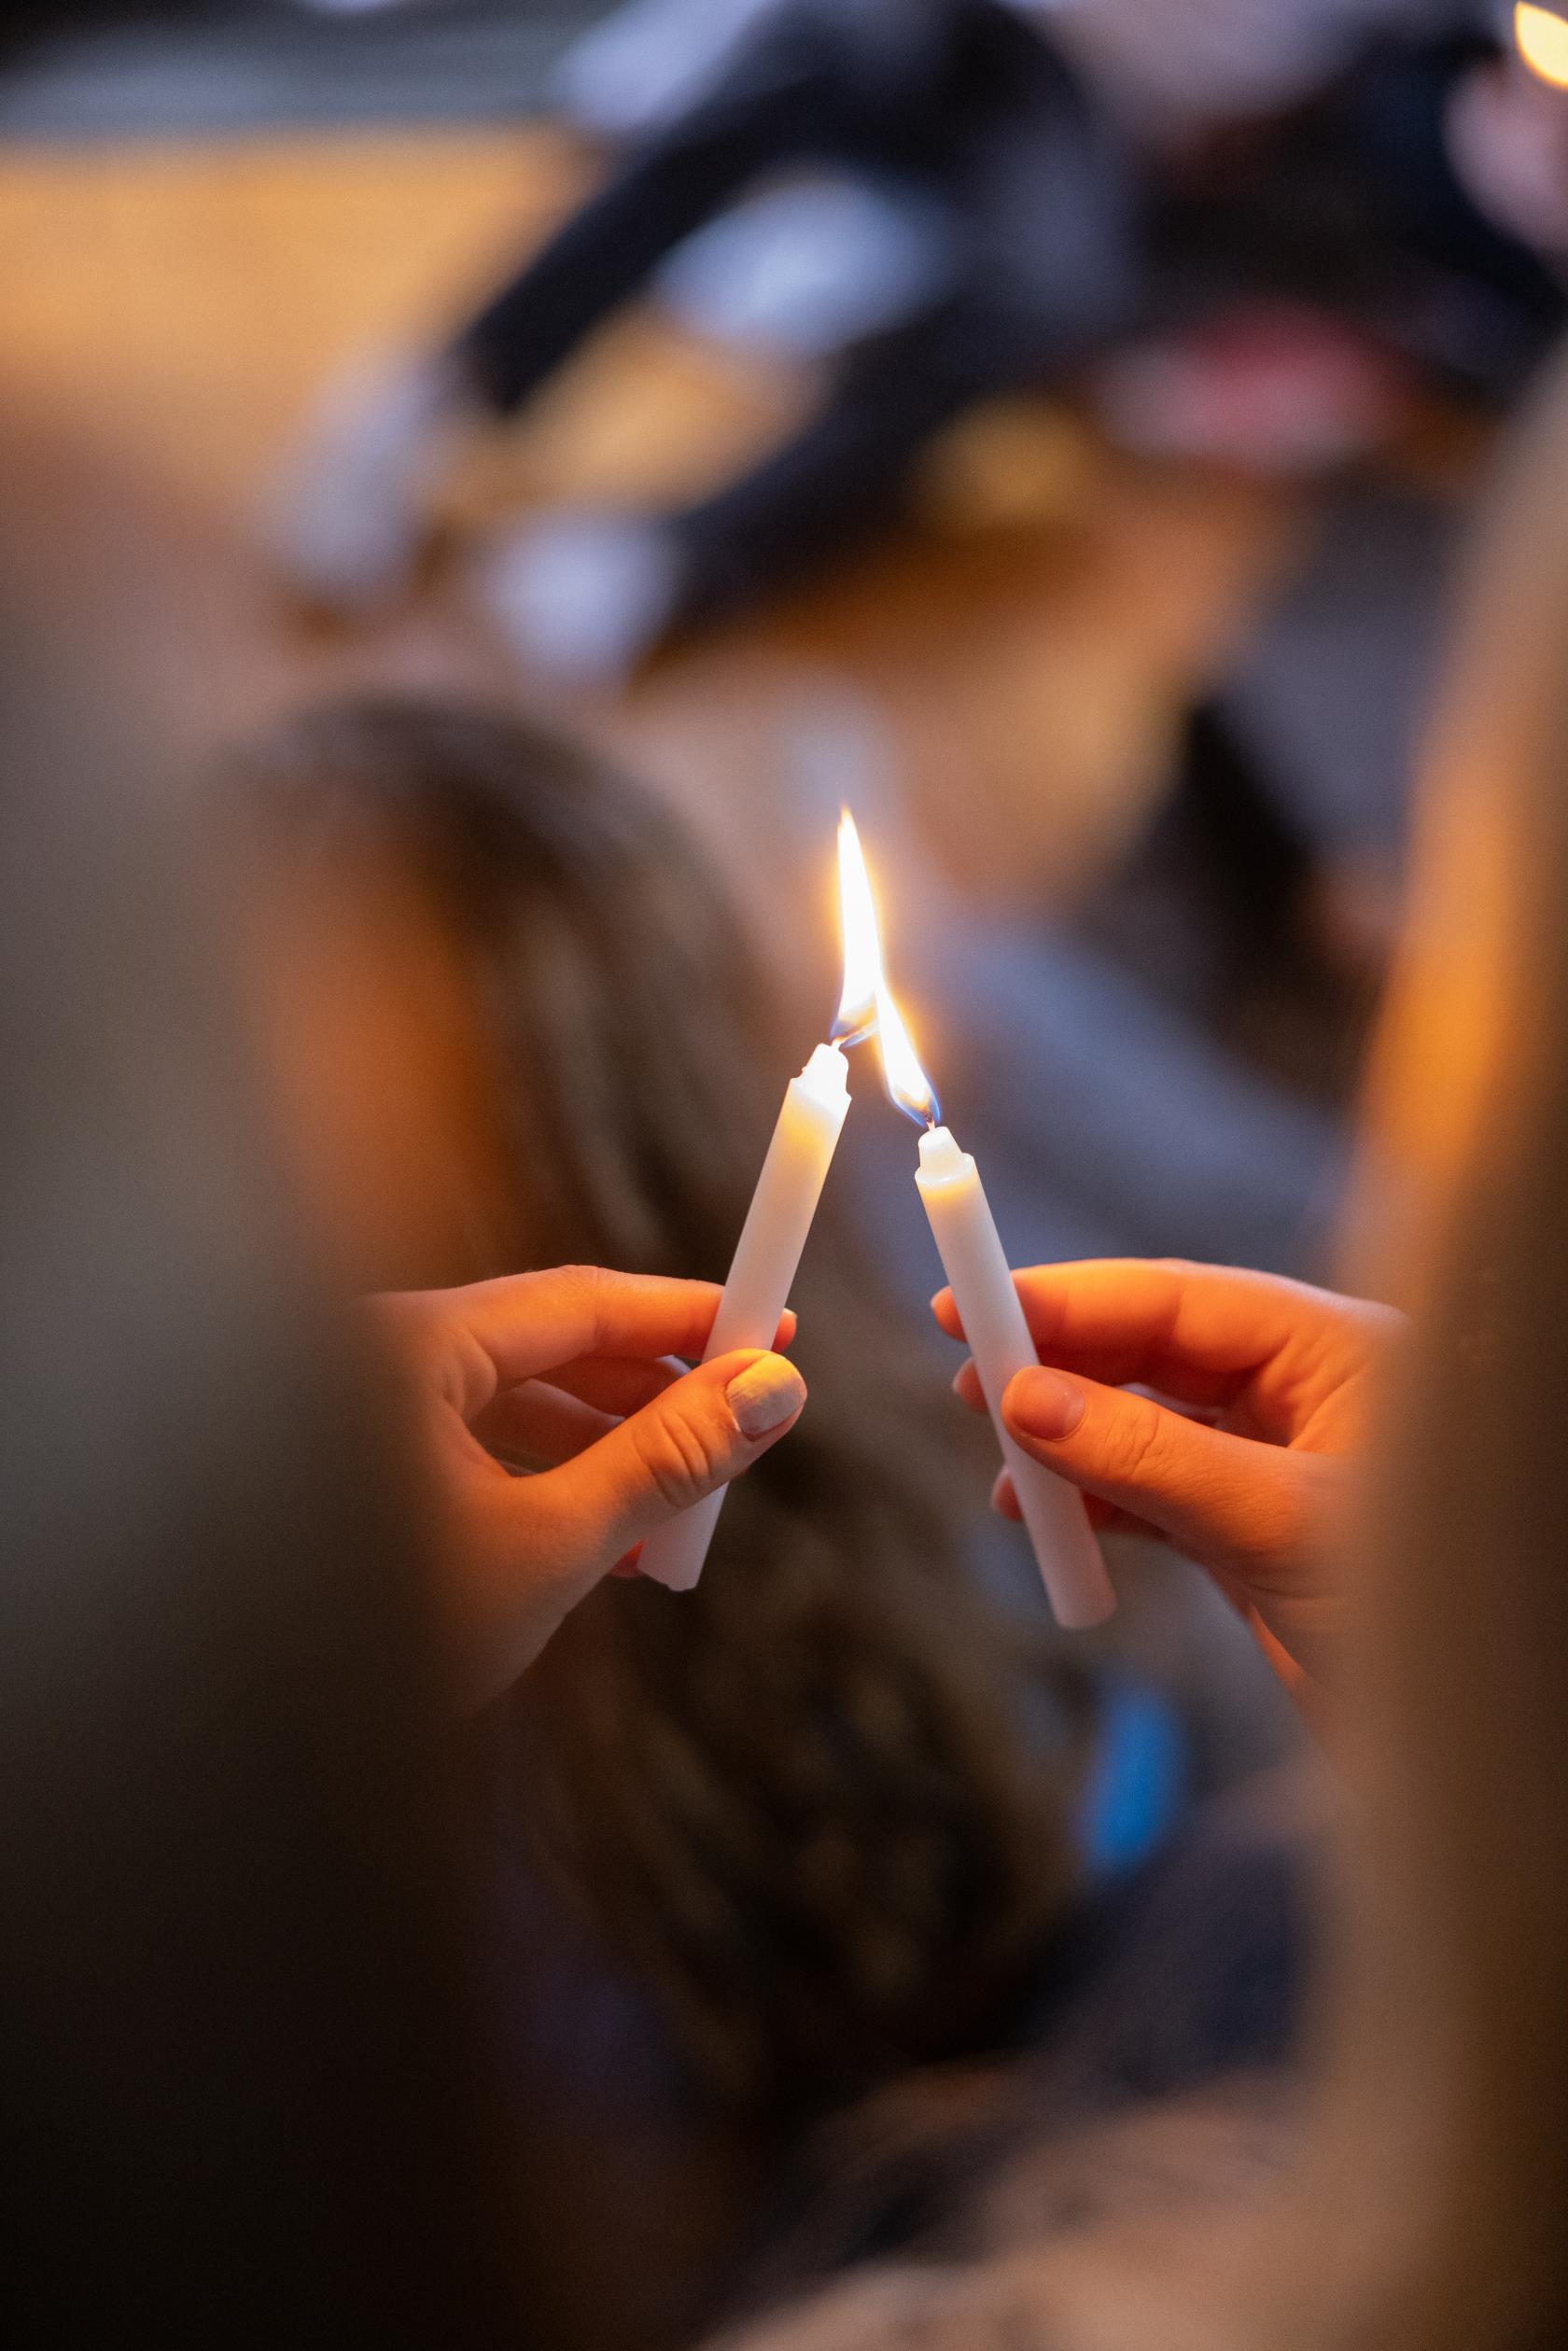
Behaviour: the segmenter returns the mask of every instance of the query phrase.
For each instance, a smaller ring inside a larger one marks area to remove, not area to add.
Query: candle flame
[[[1568,21],[1554,8],[1531,4],[1531,0],[1518,0],[1513,16],[1514,37],[1519,55],[1530,70],[1542,81],[1555,88],[1568,90]]]
[[[847,808],[841,814],[838,839],[840,898],[844,957],[843,990],[833,1031],[833,1041],[852,1044],[876,1034],[886,1087],[890,1100],[918,1124],[933,1125],[940,1114],[936,1096],[918,1061],[905,1024],[886,985],[875,902],[854,819]]]
[[[853,817],[847,807],[841,810],[838,836],[840,916],[843,953],[843,984],[838,1010],[832,1030],[833,1041],[853,1044],[872,1035],[876,1024],[876,993],[882,974],[878,920],[870,881]]]
[[[918,1060],[908,1029],[884,980],[879,983],[876,997],[876,1031],[885,1087],[891,1102],[917,1124],[932,1127],[940,1121],[940,1107],[934,1091]]]

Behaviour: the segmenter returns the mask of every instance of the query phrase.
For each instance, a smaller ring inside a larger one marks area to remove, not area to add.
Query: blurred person
[[[683,273],[699,308],[751,307],[735,276],[773,278],[784,297],[771,324],[785,353],[832,362],[821,405],[798,437],[745,477],[680,512],[651,521],[617,514],[560,515],[495,553],[487,573],[488,598],[522,645],[563,671],[613,674],[677,621],[700,618],[813,561],[884,511],[922,442],[974,398],[1058,371],[1095,347],[1126,313],[1129,287],[1128,184],[1110,136],[1055,49],[999,0],[766,0],[698,26],[691,12],[638,18],[592,36],[567,91],[593,114],[598,90],[627,148],[607,183],[434,361],[397,371],[377,386],[347,384],[328,401],[321,433],[274,500],[274,539],[285,568],[305,591],[336,604],[372,601],[405,577],[420,531],[419,502],[453,430],[515,412],[598,323],[645,287],[661,263],[740,194],[777,175],[826,166],[837,179],[771,190],[756,217],[766,248],[759,261],[746,235],[689,251]],[[628,109],[620,35],[644,65],[651,99]],[[689,58],[689,71],[657,59],[665,40]]]
[[[579,677],[618,676],[671,626],[700,620],[817,562],[884,514],[931,435],[979,398],[1065,377],[1137,326],[1146,338],[1104,377],[1106,413],[1124,438],[1280,465],[1323,464],[1359,452],[1387,426],[1400,354],[1505,393],[1556,330],[1562,301],[1533,250],[1550,224],[1510,202],[1488,218],[1500,114],[1451,140],[1449,118],[1496,46],[1466,30],[1471,10],[1406,0],[1327,0],[1295,10],[1268,0],[1200,0],[1152,13],[1138,0],[747,0],[716,15],[644,0],[587,37],[560,79],[567,112],[623,152],[606,183],[439,356],[343,379],[270,501],[268,531],[281,570],[313,600],[370,606],[407,581],[442,458],[460,434],[515,413],[603,318],[654,282],[694,325],[828,368],[822,401],[800,434],[741,478],[665,516],[586,511],[539,518],[483,559],[481,593],[529,659]]]
[[[875,2351],[875,2345],[1234,2345],[1496,2351],[1561,2341],[1568,2311],[1561,2208],[1568,2184],[1568,1915],[1561,1864],[1568,1776],[1568,1617],[1556,1512],[1568,1279],[1559,1215],[1568,1161],[1568,982],[1561,908],[1568,879],[1561,641],[1568,562],[1568,380],[1560,371],[1479,553],[1433,741],[1418,886],[1371,1090],[1362,1220],[1351,1254],[1396,1294],[1408,1313],[1228,1268],[1115,1262],[1033,1269],[1018,1279],[1043,1362],[1010,1386],[1003,1410],[1020,1445],[1083,1489],[1099,1520],[1155,1528],[1213,1574],[1326,1736],[1343,1770],[1333,1936],[1314,2065],[1290,2093],[1246,2078],[1194,2099],[1135,2099],[1122,2116],[1078,2130],[1002,2089],[977,2129],[946,2133],[948,2204],[902,2260],[886,2258],[726,2339],[753,2351]]]
[[[808,2119],[917,2063],[1005,2045],[1025,2029],[1066,1924],[1102,1873],[1140,1859],[1171,1815],[1181,1777],[1173,1726],[1150,1697],[1071,1657],[986,1586],[956,1504],[934,1378],[829,1194],[797,1283],[814,1409],[783,1455],[735,1488],[693,1593],[619,1579],[576,1609],[519,1690],[500,1736],[498,1989],[521,2106],[558,2149],[555,2182],[635,2178],[621,2225],[628,2264],[608,2278],[589,2243],[559,2323],[577,2341],[593,2307],[620,2342],[662,2330],[741,2218],[754,2225],[768,2164]],[[745,1215],[791,1052],[742,931],[674,819],[593,756],[527,723],[486,709],[393,698],[325,707],[285,723],[233,763],[241,822],[261,849],[260,929],[278,1064],[326,1224],[372,1287],[458,1282],[565,1260],[720,1270]]]
[[[361,1330],[310,1279],[318,1256],[265,1114],[235,996],[138,707],[110,594],[119,554],[81,567],[67,471],[11,443],[0,556],[0,715],[7,783],[0,822],[0,2028],[6,2085],[7,2336],[23,2344],[119,2342],[152,2326],[164,2343],[470,2344],[520,2340],[530,2319],[511,2255],[535,2227],[529,2208],[506,2214],[483,2070],[447,1749],[475,1656],[504,1681],[573,1593],[699,1488],[754,1457],[799,1406],[798,1375],[765,1352],[666,1386],[655,1359],[703,1342],[718,1294],[708,1286],[555,1273],[437,1298],[406,1298]],[[565,1366],[590,1393],[609,1346],[622,1380],[640,1350],[656,1392],[637,1417],[532,1481],[506,1478],[464,1425],[524,1374]],[[723,1385],[761,1366],[773,1392],[769,1432]]]

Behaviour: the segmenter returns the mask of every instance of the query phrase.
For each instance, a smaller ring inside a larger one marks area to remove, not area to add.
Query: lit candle
[[[840,823],[840,904],[846,907],[844,987],[831,1042],[819,1045],[789,1087],[734,1256],[704,1361],[741,1348],[772,1348],[849,1105],[847,1064],[837,1039],[853,1042],[866,1033],[874,1012],[874,974],[866,962],[863,924],[848,917],[846,892],[864,880],[850,819]],[[641,1573],[677,1591],[693,1588],[698,1581],[721,1509],[722,1488],[644,1543],[639,1561]]]
[[[1075,1630],[1101,1622],[1114,1608],[1114,1595],[1079,1493],[1022,1451],[1001,1422],[1001,1399],[1014,1376],[1039,1361],[973,1158],[961,1151],[947,1127],[934,1123],[921,1135],[917,1182],[1048,1596],[1057,1623]]]
[[[875,1023],[887,1090],[896,1105],[923,1127],[917,1182],[1053,1611],[1061,1626],[1080,1630],[1102,1621],[1114,1608],[1114,1595],[1081,1497],[1075,1490],[1023,1452],[1006,1430],[1001,1414],[1001,1398],[1012,1378],[1039,1360],[973,1156],[963,1153],[940,1118],[939,1104],[882,974],[875,906],[862,866],[858,886],[844,900],[869,927],[869,946],[857,945],[860,964],[871,970]]]

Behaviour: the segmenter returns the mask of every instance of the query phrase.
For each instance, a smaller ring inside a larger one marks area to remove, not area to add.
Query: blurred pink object
[[[1250,310],[1188,332],[1130,346],[1106,362],[1097,374],[1094,399],[1112,439],[1138,454],[1218,460],[1272,475],[1296,475],[1330,469],[1365,454],[1389,433],[1404,404],[1408,380],[1397,362],[1369,340],[1332,318],[1306,308],[1281,305]]]

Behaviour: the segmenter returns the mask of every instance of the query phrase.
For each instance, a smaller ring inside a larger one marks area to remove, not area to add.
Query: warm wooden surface
[[[562,703],[508,665],[467,603],[455,564],[376,630],[322,637],[290,616],[244,550],[243,519],[323,373],[366,347],[409,343],[455,318],[583,186],[588,164],[559,136],[535,132],[290,138],[175,148],[13,149],[0,163],[0,403],[34,413],[139,487],[147,591],[180,719],[199,747],[306,693],[366,679],[473,683],[541,700],[623,748],[693,811],[743,881],[766,869],[768,796],[780,719],[817,680],[864,697],[878,715],[927,837],[956,879],[1000,897],[1047,901],[1083,875],[1127,829],[1152,786],[1172,711],[1195,680],[1215,668],[1290,533],[1288,501],[1253,487],[1127,465],[1042,401],[978,416],[932,457],[910,522],[819,584],[661,660],[622,698]],[[694,349],[642,316],[607,333],[521,427],[475,455],[450,491],[454,517],[493,521],[540,497],[685,490],[731,468],[784,425],[803,392]],[[72,518],[78,560],[94,560],[80,513]]]

